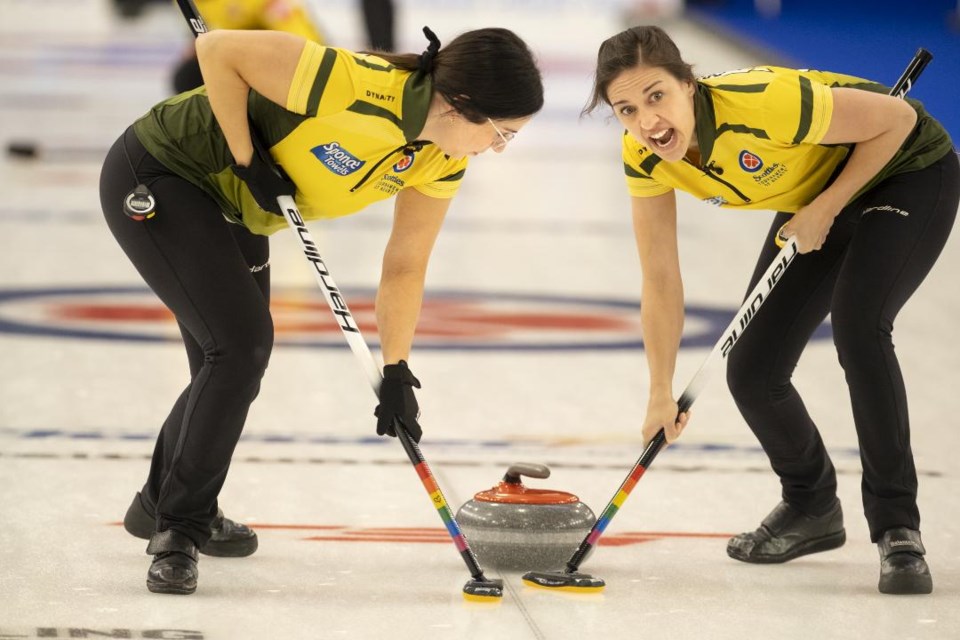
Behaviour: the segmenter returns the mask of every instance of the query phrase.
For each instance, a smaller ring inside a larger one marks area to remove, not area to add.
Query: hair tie
[[[433,61],[441,46],[439,39],[429,27],[423,26],[423,32],[429,42],[427,49],[419,56],[418,68],[421,73],[430,73],[433,66]]]

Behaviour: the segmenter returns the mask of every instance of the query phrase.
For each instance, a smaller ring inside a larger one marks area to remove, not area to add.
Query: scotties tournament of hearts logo
[[[739,157],[739,163],[741,168],[748,173],[755,173],[763,167],[763,161],[756,155],[746,150],[741,150]]]

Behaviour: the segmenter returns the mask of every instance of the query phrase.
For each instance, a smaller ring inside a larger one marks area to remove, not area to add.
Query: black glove
[[[296,192],[296,187],[292,181],[277,173],[271,161],[267,164],[255,150],[248,166],[231,165],[231,171],[246,183],[252,195],[260,208],[276,215],[282,216],[283,214],[277,202],[277,197],[285,195],[293,197]]]
[[[401,360],[398,364],[386,365],[383,370],[383,379],[379,394],[380,403],[376,408],[374,414],[378,419],[377,426],[377,434],[396,437],[394,425],[394,420],[399,420],[415,442],[419,442],[423,432],[417,421],[419,414],[419,406],[413,391],[413,387],[421,388],[420,382],[416,379],[405,361]]]

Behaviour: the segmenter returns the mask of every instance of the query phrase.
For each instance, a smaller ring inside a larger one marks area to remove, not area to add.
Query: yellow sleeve
[[[261,8],[262,0],[250,1],[252,0],[195,0],[196,7],[210,29],[256,29],[259,25],[259,15]]]
[[[296,0],[270,0],[264,8],[262,18],[265,29],[283,31],[304,37],[309,40],[323,44],[324,41],[319,31],[311,20],[304,6]]]
[[[668,193],[673,188],[661,184],[641,170],[642,154],[637,141],[625,132],[623,137],[622,152],[623,165],[629,194],[635,197],[651,197]]]
[[[459,189],[468,164],[467,158],[449,162],[446,165],[443,176],[432,182],[413,186],[413,188],[427,196],[438,198],[447,199],[453,198],[457,193]]]
[[[768,86],[764,93],[763,112],[763,128],[772,140],[786,144],[818,144],[823,138],[831,121],[833,106],[833,98],[830,86],[818,80],[814,75],[801,72],[785,73],[780,72]]]
[[[353,58],[343,51],[308,41],[305,45],[296,69],[288,94],[286,108],[291,111],[302,115],[322,117],[343,111],[356,100],[353,72]]]
[[[316,42],[323,43],[322,35],[312,22],[308,13],[300,0],[194,0],[208,27],[218,29],[261,29],[282,31],[294,34]]]

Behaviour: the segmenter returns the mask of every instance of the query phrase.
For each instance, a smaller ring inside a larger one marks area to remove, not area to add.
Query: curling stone
[[[594,513],[573,494],[561,491],[528,488],[521,483],[521,476],[544,479],[550,477],[550,469],[543,464],[518,463],[510,466],[502,481],[495,487],[478,493],[458,509],[456,518],[482,567],[512,570],[554,570],[565,565],[596,521]]]

